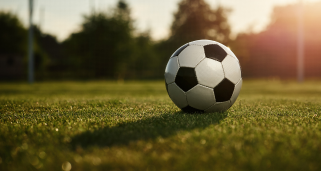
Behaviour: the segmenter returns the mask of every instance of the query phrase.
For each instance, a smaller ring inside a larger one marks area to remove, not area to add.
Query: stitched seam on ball
[[[221,65],[223,70],[224,76],[225,79],[226,77],[225,72],[222,62],[220,62]]]
[[[240,84],[241,79],[242,81],[242,76],[235,85],[236,86],[239,82]]]
[[[209,87],[205,85],[198,83],[200,85],[207,88],[212,89],[214,88],[210,87]]]

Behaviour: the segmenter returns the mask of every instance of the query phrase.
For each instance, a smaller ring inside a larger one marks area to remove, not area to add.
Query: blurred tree
[[[27,33],[25,29],[20,21],[15,14],[8,12],[0,11],[0,80],[13,80],[22,79],[26,77],[25,71],[26,67],[24,63],[24,58],[26,54],[26,37]]]
[[[231,43],[231,48],[240,60],[242,68],[242,75],[246,77],[268,77],[291,78],[295,78],[297,73],[297,28],[298,30],[297,21],[297,16],[298,4],[293,4],[289,5],[275,7],[271,17],[271,22],[266,29],[258,33],[242,33],[237,36],[236,40]],[[320,71],[321,62],[320,58],[321,54],[320,44],[321,44],[320,32],[321,26],[321,16],[320,14],[321,2],[313,2],[304,4],[304,28],[305,58],[304,65],[305,63],[305,77],[312,77],[316,78],[321,76],[321,69]]]
[[[17,17],[17,16],[9,12],[5,12],[1,11],[0,14],[0,53],[2,54],[6,54],[25,55],[26,49],[26,30],[23,26],[22,24]]]
[[[162,56],[162,65],[161,67],[163,70],[171,54],[178,48],[184,44],[191,41],[202,39],[208,39],[217,41],[226,45],[229,43],[230,39],[229,37],[230,33],[230,25],[228,24],[227,15],[230,10],[218,5],[217,9],[212,9],[209,4],[204,1],[206,0],[181,0],[178,6],[178,11],[174,15],[174,19],[171,25],[169,39],[161,41],[157,44],[158,53]]]
[[[79,71],[83,72],[85,77],[89,77],[93,76],[96,78],[114,78],[123,79],[125,76],[132,57],[134,41],[133,34],[133,21],[130,16],[130,11],[127,4],[121,0],[117,3],[117,7],[110,13],[100,12],[94,12],[89,15],[84,17],[84,21],[79,32],[71,35],[63,44],[68,55],[72,58],[73,62]]]
[[[136,37],[135,38],[135,53],[133,64],[131,70],[133,73],[131,74],[135,74],[133,78],[152,78],[161,77],[163,73],[158,71],[160,59],[156,52],[155,53],[155,48],[154,44],[155,44],[152,40],[150,36],[150,32],[146,30],[146,32],[141,33]]]
[[[63,68],[65,64],[63,58],[62,50],[62,46],[57,40],[55,36],[49,34],[43,33],[41,29],[37,26],[33,26],[34,30],[34,39],[35,43],[34,48],[34,55],[35,63],[36,77],[39,79],[45,79],[45,77],[49,77],[52,75],[56,75],[52,72],[52,69],[54,69],[54,72],[58,72],[62,69],[63,69],[65,73],[65,67]],[[55,70],[55,66],[59,68],[59,70]]]
[[[229,37],[230,33],[230,27],[227,20],[227,13],[229,10],[224,8],[220,6],[215,9],[211,9],[210,5],[203,0],[183,0],[179,3],[178,10],[174,15],[174,19],[171,28],[171,33],[170,40],[178,43],[181,45],[187,42],[200,39],[208,39],[217,41],[224,44],[228,43],[230,39]]]
[[[27,32],[18,18],[15,14],[9,12],[5,12],[1,11],[0,14],[0,57],[3,58],[7,58],[7,65],[3,64],[1,65],[3,74],[2,78],[16,79],[20,79],[24,77],[21,75],[26,75],[27,53]],[[44,76],[45,70],[49,60],[48,56],[45,49],[41,45],[41,37],[42,33],[35,25],[35,30],[34,34],[35,38],[34,43],[34,51],[35,63],[36,75],[37,79]],[[13,74],[13,72],[20,72],[17,74]],[[2,58],[0,61],[4,61]]]

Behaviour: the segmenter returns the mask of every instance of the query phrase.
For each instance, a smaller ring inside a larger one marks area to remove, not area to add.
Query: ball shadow
[[[144,119],[132,122],[128,122],[120,123],[116,126],[110,127],[106,127],[93,131],[88,131],[75,136],[72,138],[71,145],[74,150],[78,147],[85,148],[94,146],[103,147],[108,147],[116,145],[126,145],[132,141],[145,140],[152,140],[158,137],[166,138],[174,134],[179,131],[185,131],[192,130],[198,128],[203,129],[213,124],[218,124],[222,120],[227,117],[227,112],[222,113],[200,114],[194,113],[194,114],[182,112],[178,112],[174,113],[166,113],[160,116]]]

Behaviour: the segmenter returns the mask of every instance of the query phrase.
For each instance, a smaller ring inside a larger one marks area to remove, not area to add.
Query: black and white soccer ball
[[[185,112],[222,112],[228,110],[233,105],[237,98],[241,89],[242,85],[241,69],[240,66],[239,61],[233,52],[228,48],[222,44],[215,41],[207,40],[198,40],[196,41],[190,42],[182,46],[173,53],[168,62],[165,71],[166,89],[172,101]]]

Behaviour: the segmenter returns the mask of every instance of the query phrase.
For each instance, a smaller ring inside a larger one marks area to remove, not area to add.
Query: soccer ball
[[[165,71],[166,89],[171,99],[175,104],[179,108],[186,112],[223,112],[229,109],[233,105],[237,98],[241,89],[242,85],[241,68],[238,60],[234,53],[228,48],[222,44],[215,41],[207,40],[199,40],[190,42],[182,46],[173,53],[168,62]]]

